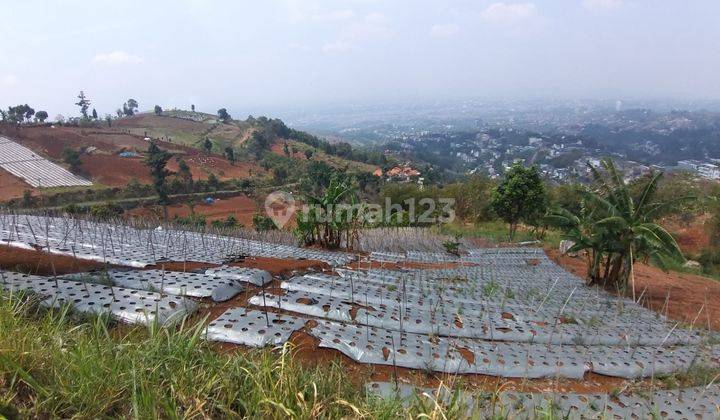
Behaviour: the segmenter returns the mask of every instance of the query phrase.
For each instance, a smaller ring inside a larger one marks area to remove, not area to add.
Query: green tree
[[[233,165],[235,164],[236,160],[236,158],[234,150],[231,146],[229,146],[225,148],[225,155],[228,160]]]
[[[97,120],[98,119],[98,115],[96,110],[94,107],[92,110],[92,118],[93,120]]]
[[[270,143],[266,135],[257,131],[252,133],[250,139],[246,143],[248,152],[252,154],[256,160],[260,160],[265,152],[269,149]]]
[[[525,167],[520,163],[515,163],[509,170],[504,179],[495,189],[492,194],[491,201],[492,208],[499,217],[509,224],[509,240],[513,240],[519,223],[523,222],[535,226],[541,217],[545,214],[547,206],[547,195],[544,184],[536,166]]]
[[[281,185],[286,181],[288,176],[288,172],[286,168],[283,166],[279,166],[274,168],[273,173],[274,177],[274,181],[276,185]]]
[[[208,184],[209,188],[213,191],[216,191],[220,189],[220,182],[216,175],[214,173],[210,173],[208,177]]]
[[[157,105],[154,106],[154,111],[155,115],[161,116],[159,115],[161,115],[163,111],[161,106]]]
[[[74,149],[66,148],[63,151],[63,160],[69,167],[71,172],[76,173],[80,172],[81,168],[81,164],[80,155],[79,151]]]
[[[584,192],[580,214],[574,214],[566,209],[558,209],[550,213],[547,218],[548,222],[562,230],[566,238],[576,242],[569,252],[587,251],[588,263],[588,275],[590,283],[600,283],[627,292],[629,283],[635,299],[634,264],[639,259],[646,262],[651,261],[664,270],[667,270],[667,261],[672,260],[682,261],[684,257],[675,240],[666,230],[655,222],[667,209],[683,201],[691,200],[691,197],[677,197],[669,201],[659,202],[655,199],[659,181],[662,176],[661,172],[653,173],[634,197],[611,159],[603,159],[600,169],[588,164],[594,180],[592,188]]]
[[[310,160],[312,158],[313,154],[313,150],[312,149],[309,149],[305,150],[304,154],[306,158],[306,159]]]
[[[134,99],[130,98],[126,103],[129,111],[129,116],[131,116],[135,114],[139,106],[138,102]]]
[[[213,144],[210,138],[206,137],[203,142],[203,148],[207,153],[211,153],[213,146]]]
[[[167,177],[170,173],[166,168],[168,160],[173,156],[168,152],[160,149],[155,141],[151,141],[147,153],[145,160],[145,164],[150,170],[153,181],[153,186],[158,197],[158,201],[163,207],[165,220],[167,221],[168,217],[167,206],[170,202],[168,192],[167,181]]]
[[[189,167],[183,159],[178,159],[178,165],[179,169],[177,174],[181,181],[183,185],[184,191],[186,193],[190,193],[194,191],[194,181]]]
[[[45,111],[41,111],[43,110],[39,111],[35,114],[35,118],[43,124],[48,117],[48,113]]]
[[[456,215],[462,220],[474,223],[488,220],[492,218],[491,198],[495,185],[493,181],[487,177],[478,175],[474,175],[465,181],[451,184],[445,186],[442,191],[442,196],[456,200],[454,206]]]
[[[195,105],[193,104],[191,104],[191,111],[194,112],[195,112]]]
[[[217,114],[220,119],[221,120],[226,123],[231,120],[231,117],[226,108],[220,108],[217,112]]]
[[[5,119],[12,123],[21,123],[25,121],[30,119],[35,114],[35,110],[27,104],[23,104],[25,105],[10,106],[5,114]]]
[[[283,149],[284,153],[286,156],[290,156],[290,152],[287,141],[286,143],[285,141]]]
[[[35,113],[35,110],[32,108],[26,105],[24,117],[28,122],[32,118]]]
[[[88,112],[89,106],[92,102],[85,96],[84,91],[80,91],[80,92],[77,97],[79,101],[74,104],[79,107],[80,107],[80,112],[84,119],[88,119]]]
[[[33,194],[34,193],[30,190],[24,190],[23,192],[22,203],[22,207],[26,208],[30,208],[35,206],[37,199]]]

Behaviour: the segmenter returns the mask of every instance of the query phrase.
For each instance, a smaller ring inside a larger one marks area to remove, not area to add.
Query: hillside
[[[0,126],[0,133],[29,148],[38,154],[56,163],[63,164],[63,151],[67,149],[84,150],[80,158],[82,174],[101,187],[122,187],[134,179],[141,183],[150,183],[150,172],[143,162],[143,155],[149,145],[142,135],[127,132],[117,127],[88,128],[66,127],[29,126],[18,129],[10,126]],[[197,149],[173,143],[160,141],[161,146],[175,155],[168,165],[168,170],[177,171],[179,158],[186,161],[195,179],[205,180],[212,174],[221,180],[247,177],[251,173],[264,173],[263,169],[251,162],[239,162],[234,165],[222,156],[204,153]],[[0,198],[4,200],[13,198],[11,194]],[[21,187],[15,186],[10,192],[15,193]]]
[[[234,121],[227,123],[222,123],[214,115],[197,112],[179,111],[168,111],[159,116],[153,113],[143,113],[127,118],[117,120],[114,125],[134,135],[147,136],[191,147],[202,147],[202,141],[206,136],[212,139],[219,151],[228,146],[238,147],[247,140],[254,130],[250,125],[241,121]]]
[[[118,119],[114,125],[131,134],[138,136],[155,138],[190,147],[201,148],[205,138],[209,138],[213,144],[213,152],[222,154],[228,146],[241,151],[255,132],[272,131],[277,130],[274,124],[282,124],[279,120],[269,120],[263,117],[251,120],[234,120],[224,123],[219,120],[215,115],[197,112],[181,111],[166,111],[159,115],[152,113],[142,113],[129,118]],[[276,138],[272,138],[269,146],[271,151],[279,155],[284,155],[284,143],[297,149],[298,153],[290,153],[292,158],[303,161],[308,160],[303,153],[308,149],[312,150],[314,158],[337,168],[366,172],[373,172],[377,166],[326,153],[317,147],[278,134]],[[283,123],[282,129],[288,130]],[[309,136],[301,132],[301,136]]]
[[[253,154],[246,151],[248,141],[256,131],[267,132],[279,124],[282,129],[289,131],[279,120],[272,120],[262,117],[252,121],[231,121],[223,124],[215,115],[186,111],[169,111],[159,115],[152,113],[143,113],[130,117],[113,120],[110,127],[99,121],[95,127],[47,126],[20,126],[0,125],[0,133],[47,159],[66,167],[62,156],[66,149],[81,151],[81,175],[89,179],[98,187],[124,187],[133,179],[142,184],[149,184],[151,180],[149,172],[143,161],[149,138],[158,140],[161,147],[174,154],[174,158],[168,163],[168,169],[173,172],[179,171],[178,162],[181,158],[187,163],[195,180],[207,180],[212,174],[220,181],[249,178],[253,176],[267,176],[270,172],[267,165],[261,166]],[[284,144],[297,151],[286,158],[305,162],[310,160],[305,153],[309,149],[312,153],[312,160],[322,161],[335,168],[360,172],[373,172],[376,166],[326,153],[319,148],[299,141],[276,136],[271,132],[267,149],[275,155],[284,156]],[[40,192],[21,180],[4,171],[0,171],[0,202],[21,197],[25,191]],[[232,163],[225,157],[225,151],[229,146],[236,152],[237,162]],[[212,142],[212,151],[208,153],[201,148],[206,137]],[[306,137],[306,133],[296,132]]]

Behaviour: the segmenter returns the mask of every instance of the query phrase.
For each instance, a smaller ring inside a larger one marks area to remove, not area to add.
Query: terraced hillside
[[[35,127],[23,127],[19,129],[8,126],[0,126],[0,133],[27,148],[38,155],[62,166],[67,166],[63,161],[63,152],[67,149],[83,151],[80,157],[82,173],[94,183],[102,186],[119,187],[126,186],[133,178],[141,183],[151,183],[150,172],[142,160],[149,144],[142,135],[132,134],[117,128]],[[161,146],[174,154],[175,158],[168,163],[168,170],[178,171],[178,157],[186,161],[195,179],[206,180],[212,174],[221,180],[225,180],[248,177],[250,173],[263,173],[264,169],[251,162],[238,162],[233,164],[221,155],[205,153],[195,148],[167,142],[161,142]]]

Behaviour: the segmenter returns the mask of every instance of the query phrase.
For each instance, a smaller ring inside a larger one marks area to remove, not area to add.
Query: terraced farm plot
[[[12,141],[4,137],[0,136],[0,167],[10,173],[22,179],[30,185],[34,187],[41,187],[46,188],[50,187],[73,186],[91,186],[91,182],[73,174],[60,166],[36,154],[31,150]]]
[[[541,249],[523,248],[472,249],[466,256],[454,257],[431,252],[373,253],[368,256],[286,246],[232,237],[169,229],[151,229],[128,225],[5,213],[0,216],[1,239],[4,244],[125,266],[98,274],[76,274],[57,278],[33,276],[8,271],[0,272],[0,288],[14,292],[23,290],[39,295],[45,307],[69,303],[79,312],[108,314],[121,321],[146,324],[153,322],[169,325],[197,311],[209,314],[202,337],[206,340],[250,347],[280,346],[301,336],[315,342],[313,351],[329,351],[342,356],[348,363],[369,369],[404,369],[432,375],[512,378],[524,381],[583,381],[590,375],[635,382],[701,369],[720,369],[720,337],[700,324],[681,325],[628,299],[591,287],[550,260]],[[648,394],[544,394],[500,393],[490,406],[482,395],[464,390],[459,401],[489,416],[499,407],[522,418],[556,409],[572,418],[612,416],[643,417],[655,412],[670,418],[716,418],[719,392],[712,382],[701,388],[654,390]],[[324,271],[304,271],[281,277],[257,269],[235,266],[228,262],[239,255],[288,259],[313,259],[328,263]],[[367,392],[408,399],[417,390],[445,404],[448,394],[406,384],[369,383]],[[443,268],[385,269],[382,262],[444,262]],[[187,261],[202,262],[213,267],[179,272],[155,267]]]

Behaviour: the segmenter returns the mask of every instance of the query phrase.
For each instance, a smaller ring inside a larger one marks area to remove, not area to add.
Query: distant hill
[[[335,145],[330,144],[307,133],[290,129],[279,120],[260,117],[249,120],[235,120],[223,122],[215,115],[198,112],[172,110],[163,112],[160,116],[153,113],[143,113],[127,118],[117,120],[114,125],[135,135],[146,136],[190,147],[201,148],[206,137],[213,141],[213,151],[222,154],[227,147],[241,150],[255,132],[271,132],[270,151],[283,156],[285,144],[299,152],[289,153],[289,157],[306,161],[305,150],[311,150],[314,159],[323,161],[334,167],[364,172],[372,172],[378,168],[378,164],[369,163],[363,156],[359,159],[354,159],[347,151],[353,150],[348,144],[341,152],[329,153],[328,147],[323,147],[325,143],[338,150]],[[316,141],[321,144],[315,146]]]
[[[131,134],[146,136],[176,143],[191,147],[200,148],[205,137],[209,137],[216,143],[216,147],[221,150],[228,146],[238,147],[247,140],[254,130],[250,124],[240,121],[222,122],[214,115],[196,112],[184,111],[167,111],[159,115],[152,113],[142,113],[131,117],[119,119],[114,122],[115,126],[128,130]]]
[[[222,122],[217,116],[205,113],[173,110],[157,115],[153,113],[141,113],[134,116],[112,120],[110,127],[103,121],[88,127],[37,125],[15,126],[0,123],[0,133],[29,148],[37,154],[65,167],[63,152],[67,149],[80,151],[82,175],[91,180],[98,187],[123,187],[134,180],[142,184],[151,184],[150,173],[143,160],[149,139],[157,140],[161,147],[176,155],[168,164],[168,170],[175,172],[179,169],[178,162],[182,158],[188,165],[195,180],[207,180],[211,175],[222,181],[255,177],[270,177],[273,172],[265,157],[262,162],[257,160],[257,154],[249,151],[249,142],[257,132],[267,139],[265,149],[276,159],[269,159],[275,164],[280,163],[292,168],[294,162],[322,161],[338,169],[356,172],[374,172],[379,166],[352,159],[356,155],[367,161],[367,155],[359,152],[346,145],[339,147],[306,133],[290,129],[279,120],[262,117],[239,121]],[[0,180],[4,180],[0,193],[0,201],[21,197],[25,190],[38,191],[9,174],[0,173]],[[233,148],[237,162],[231,163],[225,155],[226,148]],[[210,154],[202,146],[206,138],[213,142]]]

